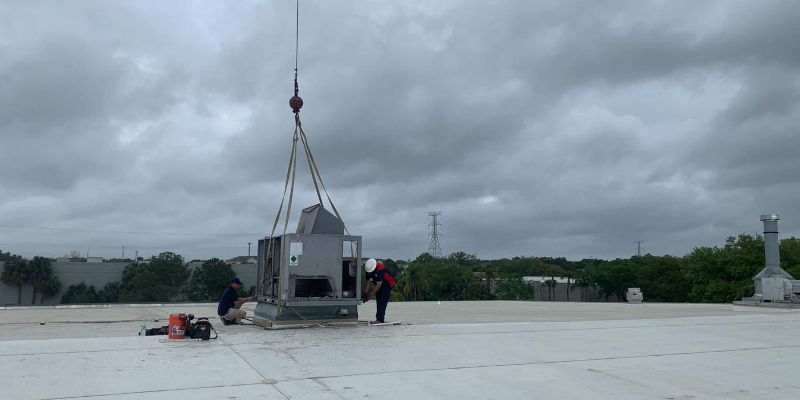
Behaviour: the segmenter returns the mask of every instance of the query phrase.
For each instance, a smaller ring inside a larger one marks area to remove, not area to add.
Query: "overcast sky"
[[[800,1],[382,1],[300,0],[299,77],[303,126],[329,192],[351,233],[363,236],[365,256],[411,260],[429,248],[428,211],[442,211],[441,246],[444,254],[462,250],[482,258],[526,256],[625,258],[635,253],[634,240],[644,240],[644,252],[681,256],[698,246],[722,245],[726,236],[762,232],[760,213],[780,213],[782,237],[800,236]],[[290,108],[295,52],[295,1],[0,1],[0,250],[26,255],[61,256],[73,249],[92,256],[132,256],[174,251],[189,259],[246,255],[248,243],[269,234],[281,200],[295,123]],[[300,158],[289,232],[294,232],[300,209],[318,202],[304,158]]]

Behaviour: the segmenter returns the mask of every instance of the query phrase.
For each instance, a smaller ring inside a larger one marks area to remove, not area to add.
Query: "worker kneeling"
[[[379,263],[374,259],[368,259],[365,263],[366,276],[367,280],[363,298],[363,302],[368,302],[372,297],[377,295],[377,307],[376,320],[372,323],[384,323],[385,312],[390,298],[392,289],[396,282],[394,278],[380,261]],[[375,284],[374,289],[370,292],[371,283]]]
[[[225,325],[240,323],[240,319],[246,317],[246,312],[240,309],[243,304],[254,299],[253,297],[239,299],[236,291],[242,284],[242,283],[237,276],[231,280],[230,286],[224,291],[218,306],[218,314]]]

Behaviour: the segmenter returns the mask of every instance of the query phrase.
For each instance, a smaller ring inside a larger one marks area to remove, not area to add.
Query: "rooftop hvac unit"
[[[641,303],[643,300],[643,294],[640,289],[641,288],[628,288],[627,292],[626,293],[626,298],[629,303]]]
[[[361,275],[358,267],[361,263],[361,236],[345,235],[342,221],[318,204],[303,210],[296,233],[264,238],[258,241],[258,273],[259,285],[255,296],[258,301],[253,322],[271,329],[307,321],[357,322],[360,299],[357,295],[361,288]]]

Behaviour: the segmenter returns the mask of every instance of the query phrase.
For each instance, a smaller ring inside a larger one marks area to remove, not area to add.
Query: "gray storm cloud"
[[[351,232],[364,236],[365,252],[387,258],[413,258],[427,249],[427,211],[443,211],[443,251],[468,251],[486,259],[522,255],[613,258],[630,256],[636,238],[653,254],[684,255],[694,247],[720,244],[727,235],[759,232],[758,214],[780,212],[783,236],[800,235],[800,178],[797,173],[800,117],[800,5],[792,1],[755,2],[561,1],[334,2],[301,0],[299,70],[303,125],[326,185]],[[58,256],[74,249],[108,257],[118,257],[122,246],[145,255],[174,250],[188,259],[242,255],[260,237],[268,234],[280,203],[294,125],[287,102],[292,93],[295,29],[294,3],[258,1],[211,4],[204,2],[10,1],[0,4],[0,249],[20,254]],[[316,202],[316,196],[301,157],[294,211]]]

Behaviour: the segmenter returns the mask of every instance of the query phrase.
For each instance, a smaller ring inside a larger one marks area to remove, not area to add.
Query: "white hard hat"
[[[375,259],[368,259],[365,264],[365,270],[367,273],[371,273],[372,272],[376,269],[377,263]]]

